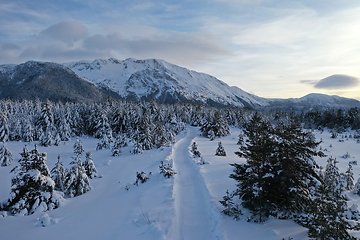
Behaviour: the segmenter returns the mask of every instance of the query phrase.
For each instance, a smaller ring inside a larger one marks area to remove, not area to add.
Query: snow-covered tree
[[[218,145],[218,147],[217,147],[215,155],[218,156],[226,156],[226,153],[224,148],[221,142],[219,142]]]
[[[90,182],[80,158],[80,155],[77,155],[77,157],[74,157],[72,162],[69,164],[71,164],[71,168],[70,169],[66,175],[64,184],[65,188],[65,193],[69,195],[70,197],[74,197],[82,195],[91,190]]]
[[[35,145],[35,148],[29,152],[24,146],[19,162],[20,166],[13,169],[16,174],[12,179],[11,196],[5,206],[12,214],[18,214],[27,215],[32,214],[36,211],[46,211],[54,209],[58,207],[63,198],[62,194],[55,190],[55,183],[50,177],[50,172],[46,164],[46,153],[39,153]]]
[[[41,133],[39,140],[41,145],[46,146],[51,146],[53,142],[53,132],[55,128],[54,125],[54,119],[52,109],[52,103],[49,101],[47,101],[42,108],[40,116],[37,121],[36,124],[38,126],[38,130],[42,132]]]
[[[33,126],[30,121],[29,119],[25,119],[23,123],[23,128],[22,139],[26,142],[30,142],[34,141],[34,130]]]
[[[125,145],[123,144],[127,145],[125,141],[124,143],[124,137],[122,135],[118,134],[118,135],[115,139],[111,148],[112,156],[120,156],[121,154],[121,148]]]
[[[191,146],[191,151],[194,157],[201,157],[201,154],[199,150],[198,149],[197,143],[194,141]]]
[[[349,191],[353,189],[354,187],[354,179],[353,168],[351,162],[350,164],[349,162],[348,167],[345,173],[346,184],[345,189]]]
[[[302,224],[309,229],[308,235],[312,238],[321,239],[355,239],[347,232],[354,227],[347,221],[345,212],[348,212],[347,200],[343,193],[343,189],[339,184],[339,178],[340,174],[336,165],[336,160],[332,158],[329,158],[323,179],[323,183],[319,185],[314,192],[312,203],[308,209],[306,209],[307,216],[305,217],[306,221],[303,220]]]
[[[234,203],[233,198],[234,198],[234,194],[229,193],[228,189],[225,196],[223,196],[223,200],[219,201],[224,207],[224,208],[222,211],[224,214],[232,217],[236,220],[238,220],[240,219],[240,215],[242,215],[242,213],[238,205]]]
[[[70,125],[65,117],[61,120],[58,131],[58,133],[60,136],[61,141],[66,141],[70,140],[72,131]]]
[[[4,142],[0,144],[0,165],[3,166],[9,166],[13,162],[13,158],[12,154],[8,149],[6,146],[5,142]]]
[[[102,134],[102,135],[99,139],[99,141],[97,145],[96,150],[106,149],[110,149],[111,145],[112,141],[113,142],[111,129],[105,129],[104,127]]]
[[[91,178],[93,178],[97,176],[97,170],[93,161],[91,152],[87,152],[86,154],[86,158],[84,164],[84,168],[88,177]]]
[[[246,164],[239,164],[235,163],[230,165],[235,166],[234,173],[229,176],[237,181],[237,193],[242,200],[243,206],[251,210],[255,221],[262,221],[271,215],[276,216],[289,217],[300,212],[304,211],[311,202],[310,187],[320,180],[316,170],[317,166],[313,158],[315,156],[325,156],[321,151],[315,151],[320,142],[316,142],[311,134],[307,132],[303,132],[299,124],[295,121],[291,120],[287,123],[281,123],[274,128],[270,123],[262,118],[257,112],[246,125],[244,131],[246,138],[245,144],[239,147],[240,151],[235,154],[246,159]]]
[[[162,175],[167,178],[173,177],[176,173],[173,168],[171,164],[169,163],[165,164],[162,160],[161,163],[159,167],[160,171],[160,174],[164,174]]]
[[[133,148],[132,153],[135,154],[139,154],[143,152],[143,148],[141,143],[139,142],[135,142]]]
[[[82,142],[78,137],[77,139],[73,146],[73,150],[76,155],[77,156],[83,155],[82,154],[84,151],[83,144],[82,146]]]
[[[227,122],[223,117],[220,111],[216,111],[214,115],[213,119],[210,119],[203,124],[200,130],[203,134],[203,136],[207,137],[211,140],[214,140],[216,136],[217,137],[221,137],[226,136],[230,134],[230,128]]]
[[[42,131],[42,132],[40,136],[39,141],[41,145],[47,147],[52,145],[53,143],[53,139],[52,132],[50,131]]]
[[[0,140],[1,142],[5,142],[8,141],[9,137],[9,130],[8,119],[5,113],[1,113],[0,116]]]
[[[65,182],[66,170],[63,166],[63,164],[60,159],[60,155],[58,155],[58,159],[54,167],[51,171],[51,178],[54,180],[55,184],[55,190],[57,190],[63,192],[65,191],[64,182]]]

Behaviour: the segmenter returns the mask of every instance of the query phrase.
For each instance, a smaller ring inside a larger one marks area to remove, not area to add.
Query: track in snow
[[[220,214],[215,210],[210,198],[210,195],[199,171],[199,169],[194,160],[189,154],[189,147],[197,132],[197,128],[189,127],[186,136],[179,140],[174,146],[172,156],[174,168],[177,173],[174,178],[173,197],[174,198],[175,214],[167,239],[178,240],[195,240],[204,239],[208,240],[215,239],[223,239],[222,234],[218,227]]]

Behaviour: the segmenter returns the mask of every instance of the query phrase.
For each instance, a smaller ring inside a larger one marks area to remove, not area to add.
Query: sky
[[[360,99],[360,1],[348,0],[194,0],[159,0],[155,1],[133,0],[49,0],[1,0],[0,5],[0,64],[21,63],[31,60],[48,61],[61,63],[102,58],[107,59],[112,57],[121,60],[128,58],[146,59],[157,58],[200,72],[206,73],[214,76],[231,86],[237,86],[250,93],[266,98],[298,98],[310,93],[320,93]]]

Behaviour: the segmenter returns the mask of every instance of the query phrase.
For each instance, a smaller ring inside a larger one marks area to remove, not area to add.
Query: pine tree
[[[323,179],[323,183],[319,185],[314,193],[313,200],[309,211],[307,211],[307,220],[305,226],[309,228],[308,237],[320,239],[334,239],[338,240],[349,239],[356,239],[349,235],[348,230],[352,229],[352,227],[346,219],[345,212],[348,210],[346,197],[343,194],[343,188],[339,184],[340,174],[336,165],[336,160],[332,158],[329,158]]]
[[[262,119],[259,113],[255,113],[250,121],[245,125],[244,133],[247,137],[247,140],[245,144],[239,147],[240,152],[236,152],[237,155],[246,159],[246,163],[242,164],[233,163],[231,166],[235,167],[234,172],[229,176],[237,181],[237,189],[236,193],[242,200],[242,205],[252,211],[254,221],[258,222],[262,222],[274,211],[271,199],[267,199],[267,196],[271,190],[268,182],[271,175],[267,175],[270,168],[272,155],[273,157],[274,141],[271,135],[273,131],[272,127],[270,123]]]
[[[58,131],[58,132],[60,136],[61,141],[69,141],[71,137],[71,129],[70,125],[66,119],[67,118],[63,118],[61,121]]]
[[[192,143],[191,150],[191,151],[194,157],[201,157],[201,154],[199,150],[198,149],[197,143],[195,141]]]
[[[219,142],[218,145],[218,147],[217,147],[215,155],[218,156],[226,156],[226,153],[224,147],[223,147],[221,142]]]
[[[41,134],[39,140],[41,145],[44,146],[51,146],[53,142],[53,132],[55,128],[54,125],[54,120],[53,113],[51,109],[52,105],[50,101],[47,101],[41,111],[40,117],[39,118],[37,122],[37,125],[41,131]]]
[[[16,173],[12,180],[11,196],[6,205],[6,209],[10,210],[12,214],[20,214],[25,215],[32,214],[36,211],[45,211],[57,208],[63,199],[62,194],[54,190],[55,185],[54,181],[50,177],[50,172],[46,164],[46,153],[39,153],[36,147],[29,153],[25,146],[21,155],[22,158],[19,161],[20,166],[13,169],[12,171]]]
[[[73,150],[76,155],[77,156],[83,155],[82,154],[84,151],[83,144],[82,146],[82,142],[78,137],[77,139],[73,146]]]
[[[23,132],[22,139],[26,142],[30,142],[34,141],[34,129],[30,121],[31,120],[25,119],[23,123]]]
[[[161,175],[162,173],[164,177],[168,178],[173,177],[176,173],[173,169],[172,165],[170,163],[166,164],[165,165],[163,161],[161,161],[161,165],[159,166],[160,172]]]
[[[132,153],[135,154],[139,154],[143,152],[143,148],[141,143],[137,142],[135,142],[134,145]]]
[[[3,142],[4,142],[8,141],[9,137],[9,132],[8,119],[5,113],[1,113],[0,116],[0,141]]]
[[[112,134],[111,129],[102,129],[105,131],[102,133],[102,137],[100,138],[96,148],[96,150],[106,149],[110,149],[111,145],[112,141],[113,142],[112,138]]]
[[[354,187],[354,177],[352,165],[350,162],[348,165],[348,167],[345,173],[346,185],[346,190],[351,191]]]
[[[313,136],[309,133],[302,131],[299,124],[292,120],[287,124],[282,123],[274,128],[269,122],[262,119],[259,113],[255,113],[250,121],[245,126],[244,133],[246,137],[246,143],[239,147],[240,151],[236,153],[239,157],[243,157],[247,160],[245,164],[230,164],[235,167],[234,173],[229,176],[238,182],[237,194],[241,197],[243,206],[251,210],[253,214],[254,221],[263,221],[270,215],[283,218],[291,217],[291,215],[303,212],[310,203],[311,199],[310,189],[319,179],[316,171],[317,165],[313,159],[314,156],[323,156],[323,152],[314,150],[319,143],[314,140]]]
[[[51,171],[51,177],[54,181],[55,185],[55,190],[57,190],[63,192],[65,191],[64,182],[65,182],[66,170],[63,166],[63,164],[60,159],[60,155],[58,155],[58,159],[54,167]]]
[[[39,139],[40,145],[47,147],[52,145],[53,143],[53,137],[51,132],[49,131],[43,132],[42,130],[42,132]]]
[[[97,170],[93,161],[91,152],[87,152],[86,154],[86,158],[84,164],[84,168],[88,177],[91,178],[93,178],[97,176]]]
[[[224,207],[224,208],[222,211],[225,215],[232,216],[235,220],[239,220],[240,219],[240,215],[242,215],[242,213],[238,205],[233,202],[233,200],[234,194],[230,194],[228,190],[226,192],[226,196],[223,197],[223,200],[219,201]]]
[[[74,197],[82,195],[91,190],[90,182],[80,158],[80,154],[78,156],[73,158],[73,160],[70,164],[72,165],[65,178],[64,187],[65,185],[65,193],[69,195],[70,197]]]
[[[122,147],[124,143],[123,142],[123,137],[119,134],[115,139],[111,148],[112,156],[120,156],[121,154],[121,147]]]
[[[215,139],[217,137],[221,137],[226,136],[230,134],[230,128],[228,124],[223,117],[220,111],[216,111],[214,115],[213,119],[209,119],[204,123],[200,129],[201,133],[202,131],[203,136],[208,137],[211,141]]]
[[[12,154],[7,148],[5,144],[5,142],[3,142],[0,146],[0,165],[3,166],[9,166],[13,162],[13,158]]]

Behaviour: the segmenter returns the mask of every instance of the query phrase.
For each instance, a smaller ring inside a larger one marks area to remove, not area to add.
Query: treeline
[[[159,104],[154,101],[148,102],[133,102],[111,101],[99,103],[56,103],[49,101],[44,102],[36,101],[20,101],[0,100],[0,142],[15,141],[33,142],[37,140],[41,146],[59,145],[61,141],[67,141],[72,137],[88,135],[99,139],[98,149],[112,148],[114,155],[119,154],[119,148],[131,140],[135,143],[133,153],[139,153],[144,150],[170,145],[174,140],[175,135],[184,129],[186,125],[202,126],[204,135],[212,138],[227,135],[229,131],[229,126],[242,126],[244,119],[244,111],[240,109],[219,109],[207,107],[202,105],[180,104],[167,105]],[[0,155],[1,165],[11,165],[5,143],[0,146],[0,152],[6,153],[4,157]]]

